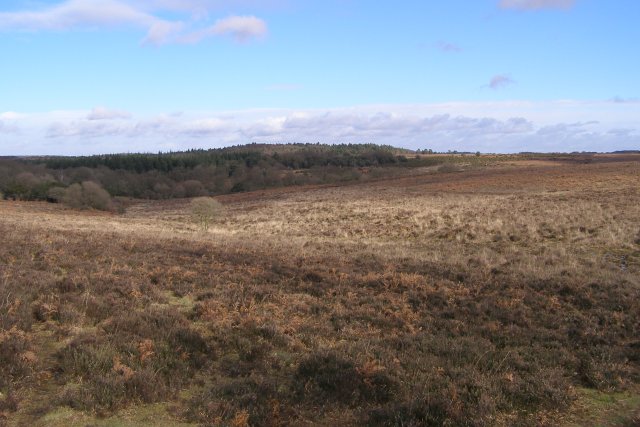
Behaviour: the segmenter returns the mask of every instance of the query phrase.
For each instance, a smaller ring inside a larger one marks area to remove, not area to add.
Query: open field
[[[220,196],[226,212],[205,233],[190,221],[188,200],[134,201],[124,214],[72,210],[56,204],[0,201],[0,424],[56,426],[77,425],[474,425],[581,425],[632,426],[640,424],[640,156],[601,156],[588,163],[550,159],[500,162],[455,173],[428,173],[347,185],[283,188]]]

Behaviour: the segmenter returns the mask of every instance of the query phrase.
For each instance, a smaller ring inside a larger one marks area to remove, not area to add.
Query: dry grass
[[[444,425],[552,425],[581,422],[574,409],[591,404],[582,389],[638,396],[640,340],[640,165],[637,161],[572,164],[526,160],[460,172],[426,174],[356,185],[273,190],[221,197],[226,212],[204,233],[191,221],[188,201],[145,202],[132,205],[124,215],[74,211],[51,204],[0,202],[0,417],[18,426],[44,419],[106,417],[160,405],[174,421],[218,425]],[[619,415],[630,423],[638,406],[630,405]]]

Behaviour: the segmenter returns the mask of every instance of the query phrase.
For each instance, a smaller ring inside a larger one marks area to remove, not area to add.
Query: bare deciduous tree
[[[222,204],[213,198],[207,197],[199,197],[191,200],[191,212],[194,222],[198,223],[203,230],[207,230],[213,220],[221,214],[222,210]]]

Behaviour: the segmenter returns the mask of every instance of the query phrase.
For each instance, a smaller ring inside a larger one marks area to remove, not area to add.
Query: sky
[[[171,151],[252,143],[375,143],[417,149],[499,152],[543,151],[548,152],[640,150],[640,2],[636,0],[401,0],[392,2],[349,0],[5,0],[0,5],[0,155],[82,155],[106,153]]]

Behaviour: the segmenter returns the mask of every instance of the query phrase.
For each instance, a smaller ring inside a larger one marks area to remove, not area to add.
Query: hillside
[[[640,159],[610,161],[603,157],[591,163],[520,158],[451,172],[430,170],[372,181],[276,188],[218,196],[225,210],[206,232],[190,219],[189,199],[133,201],[123,214],[73,210],[58,204],[0,200],[0,416],[10,425],[320,425],[633,426],[640,415]]]
[[[7,198],[23,200],[51,200],[50,191],[89,181],[99,184],[112,196],[151,199],[167,199],[231,193],[286,186],[324,183],[328,184],[400,175],[412,169],[443,163],[442,159],[413,156],[407,157],[408,151],[392,147],[368,144],[329,145],[311,144],[265,145],[251,144],[217,149],[162,153],[115,154],[77,157],[33,157],[0,159],[0,192]]]

